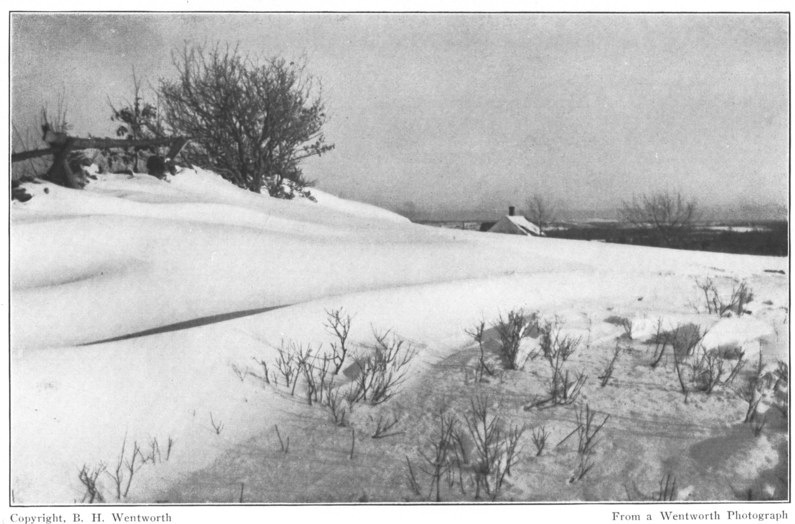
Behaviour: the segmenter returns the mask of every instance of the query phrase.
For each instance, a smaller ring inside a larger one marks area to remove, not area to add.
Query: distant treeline
[[[755,222],[753,226],[759,226],[759,230],[745,231],[716,230],[695,228],[683,235],[673,247],[678,249],[772,256],[788,256],[788,223],[784,221],[766,221],[764,222]],[[566,229],[546,231],[547,237],[596,241],[657,247],[661,247],[660,239],[652,231],[645,229],[620,227],[616,224],[596,225],[591,224],[580,226],[574,225]]]

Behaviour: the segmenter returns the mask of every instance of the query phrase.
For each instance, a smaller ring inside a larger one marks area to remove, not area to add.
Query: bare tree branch
[[[619,214],[623,221],[637,227],[649,229],[655,233],[664,246],[674,246],[679,242],[697,219],[697,202],[693,199],[687,200],[680,192],[674,193],[667,191],[660,192],[633,197],[632,201],[623,202]]]

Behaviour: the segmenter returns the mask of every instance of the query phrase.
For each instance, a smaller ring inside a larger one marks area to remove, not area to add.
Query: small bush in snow
[[[606,414],[601,422],[597,424],[594,421],[596,413],[586,404],[585,409],[579,408],[575,412],[577,426],[572,434],[576,433],[578,440],[578,446],[577,450],[579,459],[577,469],[569,482],[575,482],[582,479],[594,466],[593,457],[598,441],[597,436],[609,419],[610,415]],[[568,435],[561,443],[568,439]]]
[[[340,308],[326,311],[327,319],[325,325],[328,332],[334,336],[337,340],[331,343],[332,353],[332,360],[334,364],[334,374],[339,374],[349,350],[348,344],[347,344],[351,326],[352,317],[346,313]]]
[[[624,330],[623,337],[629,340],[632,340],[632,320],[621,316],[613,315],[605,319],[605,322],[619,326]]]
[[[670,334],[670,341],[675,353],[681,357],[687,357],[692,355],[708,332],[696,324],[689,323],[687,324],[681,324],[674,329]]]
[[[424,464],[419,469],[431,478],[429,497],[435,492],[435,502],[441,502],[441,486],[443,477],[450,474],[453,469],[455,449],[453,444],[458,422],[454,416],[440,410],[438,417],[438,425],[431,439],[428,451],[420,451]],[[409,462],[410,473],[413,477],[413,472]]]
[[[297,364],[296,353],[296,348],[293,342],[286,343],[282,341],[281,346],[277,348],[278,356],[276,363],[276,367],[281,374],[285,381],[287,389],[292,386],[291,395],[294,392],[297,375],[299,371]]]
[[[542,427],[533,429],[531,437],[536,448],[536,456],[540,456],[545,448],[549,435],[550,435],[544,426],[540,426]]]
[[[745,282],[734,282],[731,292],[728,298],[720,294],[714,281],[710,277],[703,280],[696,279],[696,285],[701,290],[708,313],[714,313],[722,316],[729,312],[739,315],[743,313],[745,306],[753,300],[753,295],[752,291]]]
[[[84,465],[78,475],[80,481],[86,490],[81,502],[91,504],[96,502],[101,503],[106,502],[97,484],[97,482],[99,475],[106,471],[106,467],[102,462],[96,467],[89,469],[88,466]]]
[[[612,376],[614,369],[619,357],[624,350],[621,346],[617,343],[612,357],[602,374],[598,377],[600,380],[600,386],[605,387],[609,381]]]
[[[462,495],[466,495],[467,486],[474,486],[476,501],[484,497],[494,501],[499,497],[506,477],[511,474],[511,468],[517,464],[520,452],[519,441],[525,430],[523,426],[508,426],[497,416],[490,412],[488,398],[477,397],[471,400],[470,408],[463,416],[463,421],[441,409],[436,418],[436,428],[425,450],[421,451],[422,465],[417,469],[430,478],[430,488],[427,498],[440,501],[442,484],[445,479],[449,490],[458,484]],[[422,490],[411,462],[407,456],[408,482],[415,495],[421,495]]]
[[[475,372],[475,379],[476,383],[482,382],[484,374],[493,375],[494,371],[487,363],[485,359],[484,341],[485,323],[486,322],[482,321],[473,328],[465,331],[478,345],[479,349],[479,360]]]
[[[357,360],[358,368],[358,373],[354,379],[349,395],[351,402],[365,401],[375,405],[385,402],[393,397],[399,390],[406,377],[408,367],[416,352],[410,344],[406,344],[405,341],[387,331],[385,334],[374,333],[376,343],[370,354]]]
[[[525,430],[524,426],[514,426],[506,427],[502,420],[495,415],[489,413],[489,400],[485,397],[477,397],[471,400],[469,412],[464,415],[464,425],[468,435],[474,445],[471,454],[468,458],[471,465],[471,474],[474,478],[476,492],[474,497],[479,500],[482,492],[493,501],[500,495],[506,475],[510,475],[511,468],[516,465],[520,451],[518,445],[521,437]]]
[[[740,352],[739,357],[734,365],[728,365],[723,353],[715,349],[709,350],[702,348],[702,355],[691,364],[692,370],[692,379],[697,390],[710,394],[716,386],[727,386],[731,384],[739,372],[745,364],[744,353]]]
[[[716,386],[729,386],[734,380],[744,366],[746,362],[743,358],[744,354],[740,349],[735,347],[729,348],[725,347],[706,349],[701,343],[707,332],[694,324],[684,324],[671,331],[664,334],[666,341],[657,359],[658,362],[667,342],[671,343],[673,353],[675,369],[680,388],[685,397],[685,403],[691,390],[700,391],[710,395]],[[734,364],[729,364],[734,360]]]
[[[653,354],[651,367],[656,368],[659,364],[670,342],[670,338],[667,333],[663,328],[663,320],[658,317],[655,335],[649,340],[655,344]]]
[[[530,358],[530,355],[520,358],[520,347],[522,340],[530,336],[534,329],[538,327],[536,315],[526,317],[523,311],[521,309],[510,311],[505,319],[502,314],[494,325],[499,337],[500,347],[500,353],[507,369],[521,369],[527,359]]]
[[[656,333],[652,340],[655,344],[655,353],[651,367],[656,368],[664,355],[667,348],[671,347],[680,362],[685,358],[693,355],[696,348],[703,339],[707,332],[696,324],[691,323],[678,325],[675,329],[666,331],[662,330],[662,321],[659,319]]]
[[[688,379],[686,377],[686,362],[682,361],[686,357],[680,356],[678,352],[674,351],[674,367],[681,390],[684,396],[684,402],[687,403],[688,397],[690,391]]]
[[[558,405],[567,405],[573,403],[578,397],[587,379],[587,375],[579,372],[573,374],[564,367],[565,363],[576,350],[581,339],[562,335],[558,325],[548,322],[540,328],[541,334],[541,350],[544,358],[550,366],[552,374],[547,396],[536,399],[523,409],[527,410],[537,407],[548,407]]]
[[[555,361],[565,362],[576,350],[582,339],[569,336],[562,335],[560,327],[557,323],[547,322],[540,328],[541,338],[541,348],[544,358],[551,363]]]
[[[265,360],[256,358],[257,357],[252,357],[253,360],[263,368],[263,373],[262,377],[258,377],[266,384],[271,385],[270,374],[268,364]],[[257,375],[252,373],[255,377]]]
[[[338,389],[334,389],[333,380],[325,384],[326,391],[324,404],[329,410],[333,423],[338,426],[342,427],[346,427],[350,424],[346,417],[350,412],[350,406],[346,407],[343,403],[346,401],[344,396]]]
[[[763,375],[763,371],[762,352],[760,351],[758,358],[757,365],[753,372],[747,376],[745,381],[737,392],[740,397],[745,400],[748,406],[744,420],[744,423],[751,423],[756,419],[758,407],[764,396],[766,383],[765,377]]]
[[[297,354],[297,359],[299,370],[304,379],[306,390],[307,401],[310,406],[314,402],[323,403],[325,392],[330,388],[326,386],[334,381],[330,376],[331,358],[326,355],[313,354],[312,348],[308,346],[305,351],[300,348]]]
[[[113,481],[116,489],[116,499],[120,500],[127,497],[134,475],[140,468],[145,463],[145,459],[137,442],[134,442],[132,451],[129,457],[126,456],[126,435],[113,472],[106,471]],[[140,457],[141,461],[136,466],[136,460]],[[125,480],[125,473],[126,475],[126,483]]]
[[[378,420],[376,421],[376,426],[370,438],[376,439],[385,438],[403,433],[402,431],[390,431],[400,422],[400,418],[396,415],[391,418],[379,414]]]

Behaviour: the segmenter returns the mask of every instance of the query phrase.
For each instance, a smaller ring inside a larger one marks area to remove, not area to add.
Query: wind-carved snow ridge
[[[593,376],[583,388],[590,405],[625,423],[607,427],[594,475],[603,488],[568,482],[571,464],[549,458],[541,474],[524,461],[511,478],[511,499],[618,499],[628,492],[616,479],[630,477],[641,493],[652,494],[666,465],[684,442],[698,442],[719,428],[742,422],[743,405],[729,394],[704,400],[709,408],[698,410],[695,399],[684,404],[669,369],[650,372],[647,341],[660,317],[672,325],[691,321],[710,328],[705,345],[739,344],[751,359],[761,346],[767,363],[788,355],[787,276],[764,271],[787,270],[787,259],[683,251],[439,229],[416,225],[391,212],[312,190],[318,201],[275,199],[241,190],[208,171],[188,168],[162,182],[150,176],[101,174],[81,192],[44,183],[25,185],[34,198],[11,206],[12,487],[15,503],[80,503],[86,490],[78,475],[84,465],[89,473],[102,464],[113,474],[124,444],[128,459],[136,443],[148,454],[155,439],[161,455],[137,469],[126,502],[214,500],[237,501],[237,495],[204,492],[177,482],[182,474],[204,470],[209,478],[220,478],[225,463],[212,461],[232,451],[242,472],[251,464],[240,443],[254,437],[266,458],[281,466],[246,475],[270,475],[286,469],[295,472],[283,479],[244,480],[246,502],[350,500],[351,490],[368,489],[369,500],[403,500],[409,495],[404,480],[405,456],[424,444],[418,437],[432,422],[426,417],[443,398],[464,410],[475,386],[463,379],[476,351],[465,331],[481,320],[491,325],[502,314],[518,308],[561,320],[561,329],[582,341],[571,363]],[[346,473],[337,487],[321,486],[300,496],[298,453],[280,453],[273,426],[291,436],[290,447],[313,456],[350,438],[350,430],[329,424],[326,412],[290,395],[283,386],[263,385],[261,361],[273,366],[280,342],[290,340],[327,353],[333,339],[324,325],[329,310],[342,307],[353,317],[350,339],[360,349],[372,344],[373,331],[395,333],[418,351],[402,391],[382,408],[362,407],[356,416],[359,462],[325,456],[330,471],[339,465]],[[527,424],[545,420],[557,438],[570,432],[573,415],[564,409],[527,414],[521,409],[546,372],[538,359],[528,361],[523,370],[503,372],[484,386],[503,417],[528,417]],[[756,295],[745,315],[722,319],[693,309],[700,298],[692,277],[717,275],[746,279]],[[775,466],[775,436],[758,445],[737,430],[746,462],[726,461],[745,481]],[[613,382],[601,389],[596,378],[623,331],[610,317],[628,317],[634,333],[629,352],[621,356]],[[716,486],[680,456],[682,481],[690,499],[730,498],[727,486]],[[421,429],[384,440],[371,439],[363,428],[387,408]],[[111,474],[103,473],[96,478],[106,502],[117,502]],[[673,435],[673,426],[688,432],[688,440]],[[538,484],[538,474],[553,480]]]

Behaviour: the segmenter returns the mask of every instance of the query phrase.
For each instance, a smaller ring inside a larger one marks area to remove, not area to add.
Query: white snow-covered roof
[[[496,223],[489,230],[489,232],[504,233],[535,236],[543,236],[543,233],[538,226],[530,222],[524,216],[510,215],[506,215]]]

